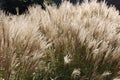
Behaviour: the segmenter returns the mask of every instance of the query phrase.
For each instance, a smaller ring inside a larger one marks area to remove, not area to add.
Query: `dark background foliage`
[[[21,14],[25,12],[28,8],[28,6],[30,6],[34,4],[38,4],[41,5],[42,8],[45,9],[44,3],[43,5],[44,0],[0,0],[0,8],[5,11],[5,13],[17,14],[16,8],[17,9],[18,7],[18,13]]]
[[[30,6],[34,4],[38,4],[43,8],[41,9],[45,9],[44,1],[45,1],[49,4],[56,3],[54,4],[60,5],[62,1],[63,0],[0,0],[0,9],[4,10],[5,13],[10,14],[8,13],[14,14],[18,14],[16,13],[22,14],[23,13],[28,9],[28,6]],[[116,7],[116,9],[120,11],[120,1],[118,0],[106,0],[107,5],[111,6],[112,5]],[[76,4],[77,2],[81,3],[85,0],[66,0],[69,1],[73,4]],[[104,0],[98,0],[98,2],[102,1]],[[18,13],[16,10],[16,8],[18,8]]]
[[[107,5],[111,6],[115,6],[117,10],[119,10],[120,12],[120,0],[105,0],[106,1]],[[77,2],[81,3],[85,0],[66,0],[69,1],[74,4],[78,3]],[[57,4],[58,4],[62,2],[62,0],[52,0]],[[98,2],[105,1],[103,0],[97,0]],[[89,1],[90,1],[91,0],[89,0]]]

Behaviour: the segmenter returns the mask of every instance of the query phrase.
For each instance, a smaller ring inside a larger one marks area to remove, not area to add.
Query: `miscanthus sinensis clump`
[[[42,61],[42,57],[43,59],[45,53],[45,49],[49,48],[50,44],[46,37],[41,33],[38,31],[38,27],[37,26],[34,22],[30,21],[29,21],[23,16],[6,16],[2,14],[0,16],[0,78],[1,76],[0,80],[30,80],[34,78],[34,76],[38,71],[39,70],[45,68],[41,66],[45,65],[44,64],[44,62]]]
[[[1,69],[2,79],[6,79],[6,80],[10,79],[12,80],[16,79],[25,80],[78,80],[108,80],[119,79],[120,75],[120,41],[119,43],[120,37],[120,19],[119,12],[113,7],[108,7],[104,2],[98,3],[95,1],[87,2],[87,1],[79,5],[73,5],[67,2],[64,2],[58,7],[54,5],[52,6],[47,5],[45,11],[36,6],[29,8],[29,14],[25,14],[20,16],[6,16],[3,14],[1,14],[0,41],[0,45],[1,65],[2,63]],[[3,74],[6,73],[7,75]]]

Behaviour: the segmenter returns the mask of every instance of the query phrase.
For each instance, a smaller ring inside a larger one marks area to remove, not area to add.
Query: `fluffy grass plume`
[[[39,64],[43,64],[42,60],[39,60],[44,56],[45,50],[46,49],[50,46],[50,44],[47,40],[43,34],[38,31],[38,28],[36,24],[33,24],[35,23],[24,18],[24,16],[19,17],[15,16],[9,16],[9,17],[2,15],[0,15],[1,18],[0,23],[0,75],[1,79],[8,80],[30,80],[32,79],[34,74],[40,69],[42,69],[41,65]]]
[[[90,2],[86,1],[79,5],[73,5],[67,2],[64,2],[58,7],[54,5],[52,6],[46,6],[46,10],[42,10],[39,6],[34,6],[29,8],[29,14],[26,14],[18,16],[5,16],[2,12],[0,15],[0,57],[0,75],[1,79],[10,80],[112,80],[119,79],[120,75],[120,23],[120,19],[119,12],[113,7],[108,7],[104,2],[98,3],[95,1]]]

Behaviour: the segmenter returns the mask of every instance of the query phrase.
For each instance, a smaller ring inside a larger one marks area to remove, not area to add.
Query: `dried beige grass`
[[[23,79],[21,78],[30,79],[28,78],[32,77],[33,73],[35,74],[37,70],[41,69],[40,64],[41,63],[43,62],[39,60],[43,57],[44,57],[45,49],[47,49],[50,45],[50,44],[46,37],[41,33],[38,30],[37,24],[31,21],[33,20],[28,20],[24,15],[22,16],[8,16],[0,15],[1,18],[0,23],[0,56],[1,61],[0,62],[0,69],[3,74],[1,74],[1,77],[4,77],[2,78],[6,80]]]
[[[82,5],[77,5],[73,6],[73,5],[67,2],[62,3],[60,7],[57,10],[56,6],[47,6],[47,10],[45,11],[39,11],[41,15],[40,16],[40,21],[41,23],[39,24],[40,30],[43,33],[49,38],[50,38],[54,45],[53,47],[54,49],[51,57],[53,62],[55,67],[59,67],[56,71],[57,73],[57,70],[63,70],[59,68],[62,67],[66,67],[66,63],[64,66],[64,59],[67,55],[71,55],[70,59],[73,60],[68,64],[69,70],[74,70],[74,69],[79,67],[82,71],[82,75],[80,79],[85,80],[83,79],[96,80],[100,80],[109,76],[108,80],[109,79],[112,79],[119,75],[119,73],[118,75],[120,63],[119,65],[120,55],[119,48],[120,50],[119,44],[120,46],[119,40],[119,36],[120,18],[119,13],[116,9],[112,7],[108,8],[105,3],[98,3],[95,1],[93,1],[89,3],[87,2],[80,4]],[[56,76],[67,75],[64,71],[64,68],[62,73]],[[106,73],[111,73],[108,75],[103,75]],[[32,15],[32,12],[29,14]],[[53,57],[52,56],[56,56],[58,57]],[[69,72],[68,75],[70,75]]]
[[[44,69],[43,75],[44,74],[46,75],[42,76],[43,80],[53,79],[57,79],[76,80],[77,78],[81,80],[103,80],[101,79],[110,80],[120,77],[119,71],[120,63],[119,64],[120,58],[120,41],[119,43],[120,37],[120,21],[119,23],[120,19],[119,13],[116,9],[112,7],[108,8],[105,3],[98,3],[95,1],[91,1],[89,4],[87,1],[79,5],[73,5],[67,2],[62,3],[60,7],[58,8],[55,6],[46,6],[46,11],[45,11],[39,8],[41,7],[35,6],[29,8],[29,14],[25,14],[20,16],[6,16],[2,14],[1,15],[0,35],[0,48],[1,58],[3,61],[5,56],[6,65],[7,64],[9,63],[9,65],[1,66],[2,69],[7,69],[4,71],[8,71],[8,75],[6,79],[10,79],[12,71],[18,71],[16,70],[16,65],[20,66],[20,62],[26,62],[26,65],[25,70],[31,73],[34,73],[36,67],[39,66],[39,70]],[[39,61],[38,59],[42,57],[44,57],[44,61],[43,59]],[[77,71],[78,68],[78,73],[74,73],[75,69]],[[21,70],[18,69],[19,72],[22,73]],[[50,44],[49,42],[48,40],[50,40]],[[49,49],[48,47],[51,45]],[[40,74],[42,74],[42,73],[41,71]],[[19,56],[17,55],[20,54]],[[40,64],[45,64],[43,65]],[[13,80],[13,75],[12,78]]]

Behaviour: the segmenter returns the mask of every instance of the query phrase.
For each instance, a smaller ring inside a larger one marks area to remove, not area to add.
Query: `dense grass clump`
[[[80,5],[73,5],[67,2],[62,3],[58,9],[56,6],[46,6],[46,11],[42,10],[39,6],[34,6],[29,9],[29,14],[26,14],[18,16],[5,16],[2,12],[0,15],[0,53],[0,75],[1,79],[10,80],[114,80],[120,77],[120,41],[119,43],[120,37],[120,18],[119,13],[116,9],[112,7],[108,7],[105,3],[98,3],[95,1],[90,2],[85,2]]]
[[[2,15],[1,14],[0,31],[0,75],[1,79],[10,80],[33,80],[34,76],[38,70],[43,68],[45,67],[42,67],[44,64],[41,59],[43,58],[45,53],[45,49],[47,49],[50,45],[49,41],[47,39],[43,34],[38,31],[38,27],[35,27],[35,24],[33,22],[29,21],[23,17],[22,16],[20,17],[13,16],[9,17]]]

